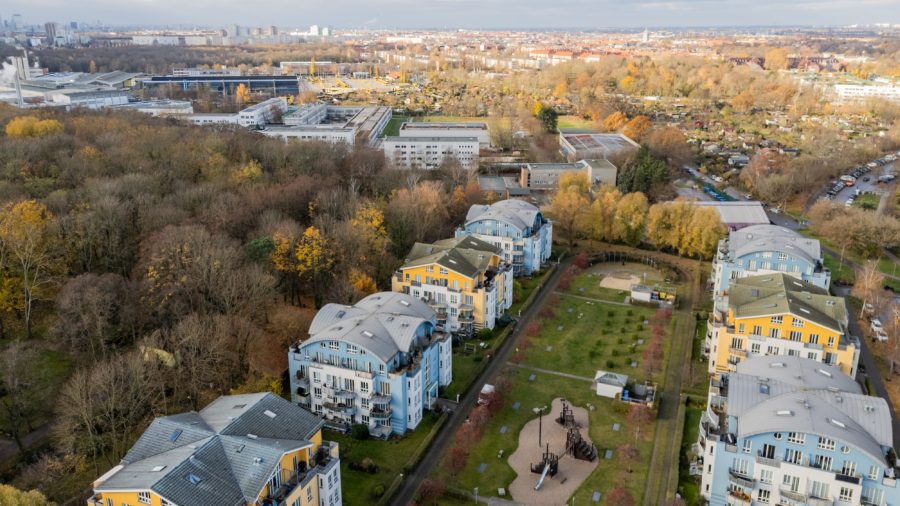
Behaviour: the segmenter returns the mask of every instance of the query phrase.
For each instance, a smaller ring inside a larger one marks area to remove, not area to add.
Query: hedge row
[[[416,450],[407,463],[405,470],[408,472],[412,470],[418,463],[424,453],[428,450],[437,434],[450,416],[445,412],[440,417],[433,427],[431,431],[423,441],[418,449]]]
[[[673,462],[673,469],[670,470],[666,493],[667,498],[675,497],[678,489],[680,474],[680,459],[682,442],[684,435],[686,412],[686,396],[682,395],[679,400],[679,404],[676,422],[676,430],[674,443],[676,446],[675,462]],[[665,430],[661,427],[658,427],[657,430]]]
[[[393,500],[397,493],[398,493],[403,482],[403,476],[398,475],[376,504],[376,506],[388,506]]]
[[[631,298],[629,304],[635,306],[648,308],[659,309],[659,301],[648,301],[636,300],[633,298]]]

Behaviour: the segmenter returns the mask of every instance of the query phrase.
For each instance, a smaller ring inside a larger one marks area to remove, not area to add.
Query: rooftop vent
[[[403,300],[399,302],[401,303],[401,304],[406,306],[410,306],[409,302],[404,300]]]
[[[201,479],[195,475],[194,474],[190,474],[186,476],[187,481],[188,481],[194,485],[200,484],[201,480]]]
[[[834,306],[834,301],[828,300],[830,301],[826,301],[826,306]]]
[[[751,289],[751,297],[758,297],[758,290],[756,289]]]
[[[780,410],[775,412],[776,416],[785,417],[790,417],[794,416],[794,412],[789,410]]]
[[[240,405],[235,405],[233,409],[241,409],[245,407],[247,405],[245,404],[238,404]]]
[[[785,366],[786,365],[782,362],[774,362],[769,365],[770,368],[784,368]]]
[[[801,374],[793,374],[793,377],[797,379],[801,379],[802,378]]]
[[[157,466],[151,469],[151,472],[159,472],[166,468],[168,466],[163,465],[161,466]]]
[[[838,388],[834,387],[828,387],[827,390],[833,393],[836,393],[840,391]]]
[[[245,447],[244,443],[243,445],[242,443],[238,448],[236,452],[239,453],[241,453]]]
[[[337,314],[337,318],[342,318],[346,315],[346,311],[339,311]]]
[[[842,403],[842,397],[838,396],[836,396],[836,401],[840,403],[841,401]]]
[[[763,279],[762,282],[770,282],[774,280],[773,278],[766,278],[768,279]]]
[[[264,414],[270,418],[274,419],[277,415],[277,414],[269,410],[265,410],[264,413]]]
[[[800,310],[801,311],[807,314],[811,314],[809,313],[811,312],[803,308],[799,308]]]
[[[865,411],[869,412],[873,412],[875,411],[875,407],[870,405],[866,405],[865,407]]]

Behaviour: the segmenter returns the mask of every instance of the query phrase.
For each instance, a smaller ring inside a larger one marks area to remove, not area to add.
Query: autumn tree
[[[464,470],[467,464],[467,455],[465,451],[459,448],[451,448],[449,451],[444,463],[447,470],[454,476],[455,476]]]
[[[248,88],[242,83],[240,83],[235,92],[235,96],[238,103],[245,103],[250,101],[250,92]]]
[[[637,142],[640,142],[651,129],[651,124],[649,118],[646,116],[641,115],[634,118],[627,123],[625,127],[624,135]]]
[[[584,222],[583,217],[590,205],[589,201],[581,194],[569,192],[557,193],[553,199],[551,206],[551,212],[553,217],[554,227],[566,241],[570,246],[574,246],[576,240],[578,236],[582,231]]]
[[[443,496],[446,490],[446,485],[443,479],[439,478],[427,478],[422,481],[420,488],[420,494],[423,501],[427,503],[437,504],[437,503]]]
[[[764,67],[769,70],[782,70],[786,69],[789,63],[788,53],[785,49],[780,47],[771,49],[766,54]]]
[[[634,248],[641,242],[645,231],[647,214],[649,209],[648,203],[646,197],[641,193],[629,193],[622,198],[617,208],[615,218],[615,226],[616,236],[626,244]]]
[[[482,405],[477,405],[470,413],[468,419],[470,424],[474,425],[480,429],[483,429],[486,424],[490,420],[491,414],[486,406]]]
[[[627,422],[632,425],[636,440],[640,437],[641,433],[646,431],[656,418],[656,413],[646,405],[642,404],[634,404],[630,409],[626,416]]]
[[[627,444],[620,445],[617,450],[620,461],[627,466],[629,474],[632,470],[632,466],[640,461],[640,451],[633,445],[626,443]]]
[[[554,132],[557,130],[558,118],[558,113],[553,107],[543,106],[537,114],[537,119],[538,119],[546,132]]]
[[[537,320],[533,320],[526,325],[526,334],[530,337],[535,337],[535,338],[540,336],[541,328],[540,322],[536,321]]]
[[[879,270],[877,262],[870,261],[857,270],[856,282],[853,286],[851,295],[861,300],[863,304],[859,317],[861,321],[865,314],[867,304],[871,304],[875,309],[874,314],[882,314],[894,297],[887,295],[884,289],[884,274]]]
[[[587,269],[590,265],[586,252],[582,251],[576,258],[574,262],[575,266],[582,270]]]
[[[59,122],[52,119],[42,120],[29,116],[25,117],[18,117],[9,122],[6,127],[6,133],[11,136],[23,138],[37,138],[64,132],[64,126]]]
[[[586,195],[590,189],[590,181],[586,172],[585,172],[568,171],[562,174],[558,183],[559,188],[558,193],[576,193],[580,195]]]
[[[649,147],[656,158],[667,161],[671,167],[680,167],[690,162],[693,158],[687,137],[677,128],[668,126],[664,126],[653,131],[646,140]]]
[[[604,124],[606,130],[610,132],[614,132],[626,124],[627,120],[627,116],[623,113],[618,111],[611,114],[605,119]]]
[[[472,446],[478,443],[482,437],[482,431],[476,425],[469,423],[464,423],[458,430],[454,439],[458,447],[464,451],[467,455]]]
[[[755,105],[757,97],[751,90],[744,90],[731,99],[731,104],[734,109],[740,111],[747,111]]]
[[[721,222],[721,217],[716,207],[700,206],[693,213],[688,229],[690,231],[689,236],[689,253],[693,254],[699,259],[707,259],[712,257],[717,250],[719,241],[724,238],[728,231],[727,227]]]
[[[571,286],[573,280],[574,274],[573,267],[570,267],[561,274],[559,279],[557,283],[557,289],[560,291],[568,291]]]
[[[328,281],[333,277],[333,270],[334,262],[333,251],[328,241],[318,229],[310,226],[304,233],[299,242],[296,252],[296,256],[298,260],[298,275],[309,282],[312,290],[316,309],[321,308]]]
[[[670,174],[665,162],[654,157],[652,152],[647,144],[642,144],[632,160],[623,166],[617,177],[618,189],[624,194],[639,192],[647,193],[654,186],[668,184],[671,179]]]
[[[50,501],[38,490],[23,491],[18,489],[11,485],[4,484],[0,484],[0,505],[21,506],[55,506],[55,503]]]
[[[616,233],[615,218],[618,205],[622,198],[622,194],[617,188],[610,186],[601,186],[598,198],[591,205],[591,209],[587,217],[590,221],[590,227],[594,234],[596,239],[611,244],[616,238]]]
[[[634,506],[635,502],[633,496],[621,485],[615,488],[607,497],[607,502],[608,506]]]

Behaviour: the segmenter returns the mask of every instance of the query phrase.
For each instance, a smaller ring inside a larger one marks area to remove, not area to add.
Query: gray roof
[[[477,143],[479,142],[477,137],[445,136],[412,136],[398,137],[390,136],[384,138],[384,142],[390,142],[394,143],[405,142],[434,142],[457,143]]]
[[[94,487],[96,491],[149,490],[180,506],[237,506],[255,502],[285,453],[312,446],[310,439],[324,426],[324,422],[315,415],[271,393],[259,393],[221,397],[199,412],[184,413],[155,419],[121,462],[122,468]],[[195,485],[186,479],[191,473],[201,480]],[[182,431],[172,442],[176,431]],[[266,412],[276,414],[272,418]]]
[[[736,257],[759,251],[780,251],[808,259],[822,259],[822,254],[819,241],[810,239],[795,231],[778,226],[770,225],[754,225],[730,232],[728,241],[730,250],[735,251]]]
[[[506,191],[507,189],[506,181],[503,177],[493,176],[478,176],[478,182],[482,191]]]
[[[519,200],[510,200],[499,201],[491,205],[472,205],[467,214],[466,221],[466,225],[478,220],[498,220],[507,223],[511,226],[521,231],[528,227],[533,226],[537,217],[541,212],[539,208],[529,203]]]
[[[630,291],[634,292],[645,293],[651,293],[655,290],[647,285],[641,284],[631,284],[630,287]]]
[[[843,334],[847,322],[847,312],[844,298],[832,296],[825,290],[780,273],[733,279],[730,287],[728,303],[733,310],[735,319],[762,316],[772,316],[789,314]]]
[[[309,329],[310,339],[300,344],[304,346],[323,341],[340,341],[355,345],[373,354],[383,362],[389,362],[398,352],[407,352],[417,344],[416,330],[424,323],[435,324],[436,314],[431,307],[417,298],[400,292],[381,292],[366,297],[351,307],[338,304],[327,304],[316,315]]]
[[[855,381],[838,370],[809,359],[787,356],[763,356],[737,363],[737,372],[729,374],[728,381],[727,415],[737,417],[738,437],[774,432],[799,432],[817,435],[845,443],[866,453],[878,462],[884,463],[881,446],[893,446],[890,414],[885,399],[863,395],[860,387]],[[845,426],[834,424],[832,419]]]
[[[713,207],[719,212],[722,224],[769,224],[769,219],[760,202],[723,202],[695,201],[691,202],[696,206]]]
[[[463,236],[455,238],[442,240],[432,244],[416,243],[407,256],[406,262],[401,269],[406,269],[436,264],[440,266],[469,278],[473,278],[480,273],[484,273],[490,265],[493,257],[502,255],[502,249],[475,237],[469,236]]]
[[[600,383],[616,386],[625,387],[629,376],[610,372],[598,370],[593,381]]]

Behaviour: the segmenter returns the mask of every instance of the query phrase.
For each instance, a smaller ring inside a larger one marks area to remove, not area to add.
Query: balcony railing
[[[389,409],[374,409],[369,412],[370,417],[375,420],[383,420],[391,418],[392,414],[392,409],[388,408]]]
[[[810,496],[807,501],[807,506],[834,506],[834,499],[829,499],[819,498]]]
[[[322,388],[326,396],[344,399],[351,399],[356,397],[357,393],[354,391],[337,388],[327,387],[327,386]]]
[[[357,410],[356,406],[351,406],[343,404],[330,403],[326,402],[323,406],[326,410],[337,413],[348,414],[355,414]]]
[[[835,478],[838,481],[849,483],[856,485],[859,485],[861,482],[861,478],[852,476],[845,475],[840,473],[836,473]]]
[[[734,506],[751,506],[751,501],[750,496],[746,494],[742,494],[732,491],[728,491],[726,494],[726,502]]]
[[[781,466],[781,461],[772,458],[768,458],[757,455],[756,459],[756,463],[759,464],[771,467],[780,468]]]
[[[745,358],[747,357],[747,350],[738,348],[729,348],[729,353],[734,356]]]
[[[755,486],[755,482],[750,478],[744,475],[737,473],[730,469],[728,477],[730,483],[742,487],[746,489],[753,489]]]
[[[892,478],[885,476],[884,476],[882,480],[882,484],[889,487],[896,488],[897,480],[896,478]]]

